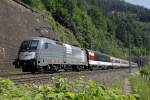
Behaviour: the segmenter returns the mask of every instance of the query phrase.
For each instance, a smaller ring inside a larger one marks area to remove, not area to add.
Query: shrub
[[[85,82],[82,78],[78,80],[75,80],[71,82],[68,82],[68,80],[64,78],[53,78],[54,82],[53,84],[49,85],[50,84],[37,86],[35,85],[29,85],[23,84],[25,85],[14,84],[12,81],[8,80],[1,80],[0,83],[0,99],[3,100],[25,100],[136,100],[134,96],[135,95],[129,95],[127,96],[123,95],[116,89],[107,88],[103,86],[98,85],[95,81],[90,80]]]

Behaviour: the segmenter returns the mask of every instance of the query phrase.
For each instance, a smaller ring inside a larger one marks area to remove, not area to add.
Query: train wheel
[[[59,67],[56,65],[54,65],[54,70],[55,72],[59,72]]]
[[[108,66],[108,69],[113,69],[113,67],[112,66]]]
[[[80,72],[82,68],[80,67],[82,66],[76,66],[75,70],[79,72],[79,70]]]
[[[102,66],[101,68],[102,70],[106,70],[106,66]]]
[[[93,67],[91,66],[90,66],[87,68],[91,71],[93,71]]]
[[[65,69],[64,68],[65,72],[66,72],[69,70]]]
[[[26,72],[26,69],[23,65],[22,68],[22,72]]]
[[[76,71],[76,66],[72,65],[72,71]]]

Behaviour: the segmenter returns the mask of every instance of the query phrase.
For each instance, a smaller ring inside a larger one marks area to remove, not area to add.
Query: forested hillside
[[[42,13],[49,13],[48,16],[50,24],[52,25],[55,30],[59,32],[59,37],[60,41],[68,43],[75,45],[77,45],[84,48],[91,48],[117,57],[126,58],[128,57],[128,39],[129,33],[132,37],[136,37],[137,38],[132,41],[133,46],[132,53],[137,56],[144,55],[149,55],[150,51],[149,52],[150,47],[149,38],[148,40],[150,29],[150,10],[147,9],[142,7],[132,5],[122,0],[21,0],[25,3],[29,5]]]

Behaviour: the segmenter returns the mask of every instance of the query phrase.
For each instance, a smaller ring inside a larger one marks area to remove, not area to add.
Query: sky
[[[145,8],[149,8],[150,10],[150,0],[124,0],[126,1],[136,5],[144,6]]]

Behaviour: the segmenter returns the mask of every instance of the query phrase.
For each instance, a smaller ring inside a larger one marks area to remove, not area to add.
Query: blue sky
[[[133,4],[140,5],[150,9],[150,0],[124,0]]]

